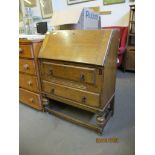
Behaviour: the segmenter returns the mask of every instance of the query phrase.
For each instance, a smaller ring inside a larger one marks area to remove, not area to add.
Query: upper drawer
[[[68,87],[62,85],[51,83],[46,81],[42,81],[42,88],[43,92],[47,93],[48,94],[55,95],[60,97],[69,99],[70,100],[76,101],[76,102],[84,104],[95,107],[99,107],[100,103],[100,94],[96,93],[94,93],[86,91],[79,90],[74,88]]]
[[[21,59],[19,61],[19,71],[22,72],[34,75],[36,75],[35,64],[33,60],[29,60]]]
[[[20,73],[19,76],[19,86],[28,90],[36,92],[39,92],[38,81],[36,76],[28,75],[29,74],[24,74]]]
[[[19,56],[25,58],[34,58],[34,53],[33,52],[32,45],[19,45]]]
[[[93,68],[81,67],[69,65],[59,64],[45,62],[41,62],[43,63],[40,65],[42,65],[41,70],[43,79],[48,80],[50,80],[51,77],[57,77],[66,79],[75,81],[87,83],[91,84],[95,84],[96,76],[95,77],[96,73],[96,69]]]

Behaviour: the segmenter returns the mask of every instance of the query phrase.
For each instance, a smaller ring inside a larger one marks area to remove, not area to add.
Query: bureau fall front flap
[[[81,63],[96,65],[102,66],[104,65],[104,61],[109,49],[113,34],[117,31],[116,30],[112,30],[108,29],[110,30],[64,30],[56,31],[52,32],[46,36],[39,54],[39,58],[42,58],[56,60]]]

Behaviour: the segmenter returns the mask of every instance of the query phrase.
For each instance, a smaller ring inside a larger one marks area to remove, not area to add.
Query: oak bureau
[[[19,101],[30,106],[36,109],[41,110],[42,110],[42,103],[41,92],[40,81],[38,65],[38,54],[42,44],[42,40],[33,40],[19,39],[19,58],[20,56],[19,63]]]
[[[50,34],[46,35],[39,53],[39,57],[41,80],[41,87],[44,100],[43,104],[46,111],[50,112],[55,115],[75,123],[89,128],[94,130],[99,133],[102,133],[103,129],[107,122],[109,118],[113,115],[114,109],[115,84],[116,76],[116,67],[117,53],[119,42],[119,31],[115,29],[116,30],[112,30],[64,30],[51,32]],[[96,122],[95,124],[85,121],[78,119],[50,108],[49,104],[52,104],[51,99],[57,101],[61,102],[65,104],[91,112],[96,114]]]

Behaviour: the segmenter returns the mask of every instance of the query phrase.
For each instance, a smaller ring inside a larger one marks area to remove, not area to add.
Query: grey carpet
[[[135,73],[124,73],[118,70],[117,77],[116,87],[115,108],[115,113],[106,126],[104,130],[102,137],[98,135],[94,132],[85,128],[76,125],[60,119],[50,114],[37,111],[23,104],[19,104],[19,112],[20,110],[19,119],[19,149],[20,155],[134,155],[135,149]],[[96,138],[112,138],[114,137],[118,138],[118,143],[96,143]]]

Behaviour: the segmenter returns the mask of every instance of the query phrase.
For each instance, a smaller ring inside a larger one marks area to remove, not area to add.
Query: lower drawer
[[[19,100],[22,102],[31,106],[37,107],[41,107],[41,100],[40,95],[29,91],[21,88],[19,88]]]
[[[96,93],[89,92],[80,90],[74,88],[68,87],[61,85],[56,84],[45,81],[43,81],[42,84],[42,88],[43,92],[47,93],[48,94],[54,95],[65,98],[84,104],[95,107],[99,107],[100,105],[100,94]]]
[[[38,83],[37,77],[35,76],[33,76],[25,74],[20,73],[19,76],[19,86],[23,88],[27,89],[34,92],[39,92]]]

